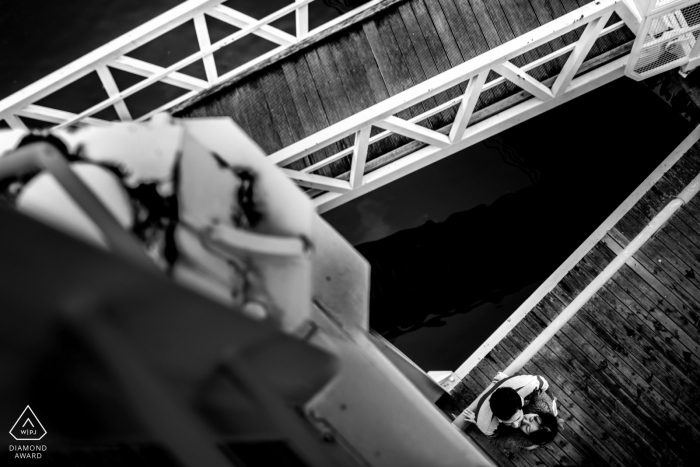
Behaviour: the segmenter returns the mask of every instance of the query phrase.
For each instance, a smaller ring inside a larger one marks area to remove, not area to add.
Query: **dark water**
[[[473,147],[331,211],[324,216],[370,260],[373,268],[370,324],[425,370],[454,370],[548,277],[691,131],[691,125],[642,84],[622,78]]]

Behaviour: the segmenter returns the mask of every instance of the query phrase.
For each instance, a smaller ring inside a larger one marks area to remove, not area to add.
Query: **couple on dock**
[[[556,398],[551,398],[546,392],[549,386],[546,380],[540,376],[526,375],[509,376],[504,373],[498,373],[493,381],[477,399],[454,420],[453,425],[462,430],[473,422],[496,446],[507,451],[531,450],[549,443],[556,437],[559,427],[557,413]]]

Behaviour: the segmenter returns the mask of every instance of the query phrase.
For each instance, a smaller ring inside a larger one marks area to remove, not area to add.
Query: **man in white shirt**
[[[522,409],[525,404],[525,400],[535,391],[539,390],[546,391],[549,386],[546,380],[540,376],[526,375],[509,376],[503,373],[498,373],[493,381],[479,397],[452,422],[455,426],[463,430],[470,422],[475,424],[486,436],[493,436],[500,423],[517,429],[523,421],[523,413]]]

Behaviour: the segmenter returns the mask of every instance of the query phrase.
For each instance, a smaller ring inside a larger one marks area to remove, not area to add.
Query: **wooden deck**
[[[496,450],[473,426],[466,433],[486,450],[500,466],[548,466],[569,465],[592,466],[696,465],[700,447],[700,200],[696,197],[673,216],[659,232],[641,248],[525,366],[522,372],[542,375],[549,381],[551,390],[560,400],[560,415],[566,426],[553,445],[522,454],[506,455]],[[481,392],[497,372],[503,370],[602,270],[642,229],[656,213],[700,172],[700,143],[696,143],[679,160],[566,276],[477,366],[452,392],[455,409],[462,409]]]
[[[582,0],[386,0],[385,7],[323,38],[306,43],[293,53],[259,67],[176,109],[176,117],[231,116],[267,153],[272,153],[453,67],[589,3]],[[582,32],[580,28],[513,59],[515,65],[522,66],[575,41]],[[635,37],[624,27],[598,39],[587,59],[617,50]],[[502,103],[522,90],[508,81],[482,94],[475,110]],[[421,103],[400,113],[399,117],[410,118],[461,94],[467,86],[463,83],[437,96],[428,103]],[[405,137],[392,136],[370,147],[368,162],[396,150],[409,142]],[[350,146],[353,139],[346,139],[290,165],[293,169],[300,169]],[[545,82],[558,74],[569,55],[565,55],[530,71],[533,77]],[[423,121],[423,125],[435,130],[444,129],[454,120],[454,107]],[[337,177],[350,171],[349,157],[318,170],[317,174]],[[493,111],[500,111],[517,103],[512,100]],[[619,17],[614,13],[609,24],[619,22]],[[367,170],[378,168],[370,163]],[[403,155],[411,152],[404,148]]]

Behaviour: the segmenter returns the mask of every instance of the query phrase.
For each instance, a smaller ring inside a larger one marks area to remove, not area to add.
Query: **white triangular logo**
[[[9,432],[17,441],[34,441],[39,440],[44,437],[47,433],[43,426],[30,407],[31,406],[27,406],[15,423]]]

